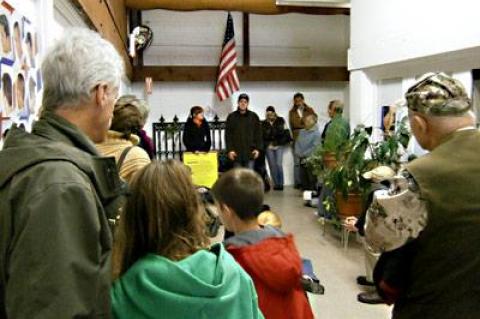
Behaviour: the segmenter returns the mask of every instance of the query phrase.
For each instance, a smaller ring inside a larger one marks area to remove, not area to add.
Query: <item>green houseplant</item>
[[[358,127],[351,137],[337,154],[338,162],[337,166],[331,169],[326,173],[324,185],[332,191],[334,195],[337,218],[360,214],[363,208],[364,196],[368,191],[370,187],[370,183],[362,178],[362,174],[372,168],[372,161],[366,158],[365,155],[370,144],[369,141],[370,134],[362,127]],[[332,203],[328,201],[326,209],[331,208]],[[332,198],[326,200],[332,201]]]
[[[402,151],[406,149],[408,145],[411,135],[406,122],[407,120],[406,118],[400,122],[398,127],[396,131],[392,134],[386,134],[383,140],[375,144],[371,145],[372,153],[372,157],[376,164],[377,165],[384,165],[389,166],[396,171],[400,166]]]

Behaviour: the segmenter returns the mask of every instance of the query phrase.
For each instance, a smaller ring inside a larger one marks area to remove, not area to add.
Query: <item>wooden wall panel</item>
[[[233,11],[237,11],[256,14],[282,14],[294,12],[301,13],[323,15],[338,15],[336,14],[346,15],[350,14],[350,8],[320,7],[285,6],[277,6],[275,0],[205,0],[201,1],[195,0],[126,0],[127,7],[143,10],[156,9],[163,9],[183,11],[210,10]]]
[[[251,67],[241,66],[237,68],[240,81],[349,81],[349,73],[346,67]],[[151,77],[155,81],[181,82],[196,81],[216,81],[218,67],[188,66],[169,66],[165,67],[157,66],[136,67],[133,78],[134,81],[144,81],[145,77]]]
[[[113,43],[124,60],[126,73],[127,77],[132,78],[133,74],[132,64],[127,52],[127,44],[123,41],[124,37],[118,29],[110,12],[109,6],[105,0],[94,1],[90,0],[75,0],[79,6],[85,13],[96,30],[106,39]]]
[[[127,16],[127,11],[125,5],[125,0],[106,0],[107,5],[109,9],[111,15],[114,21],[118,31],[124,42],[124,43],[128,43],[128,39]]]

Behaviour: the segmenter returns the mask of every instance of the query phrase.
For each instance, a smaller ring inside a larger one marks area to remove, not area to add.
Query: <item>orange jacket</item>
[[[302,265],[300,257],[294,243],[292,234],[285,237],[274,237],[263,240],[256,244],[241,247],[229,246],[226,249],[233,255],[236,260],[252,278],[258,295],[259,303],[260,308],[266,319],[308,319],[313,318],[313,314],[305,293],[301,285],[300,280],[302,273]]]

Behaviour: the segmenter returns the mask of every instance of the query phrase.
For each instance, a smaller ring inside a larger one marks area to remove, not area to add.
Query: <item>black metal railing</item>
[[[162,160],[172,158],[182,160],[183,154],[186,150],[183,144],[183,133],[185,125],[185,122],[180,122],[176,114],[172,122],[166,122],[163,116],[159,119],[159,122],[152,123],[153,140],[156,159]],[[220,152],[224,152],[226,148],[224,136],[225,127],[226,125],[224,121],[220,121],[216,114],[213,121],[209,122],[212,145],[211,150]]]

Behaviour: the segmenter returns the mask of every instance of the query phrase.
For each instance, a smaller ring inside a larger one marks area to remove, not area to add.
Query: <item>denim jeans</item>
[[[283,164],[283,147],[278,147],[275,149],[271,148],[267,148],[266,153],[268,164],[270,169],[271,177],[274,183],[274,186],[279,187],[283,187],[284,183]]]

